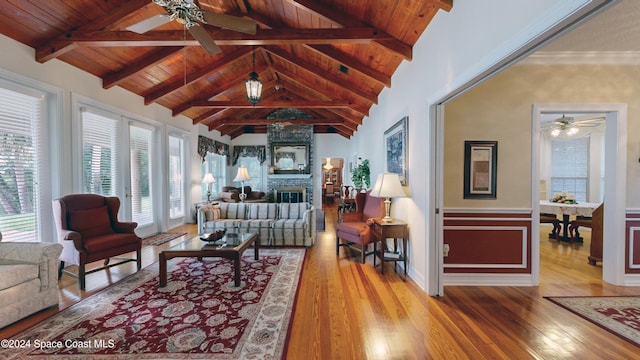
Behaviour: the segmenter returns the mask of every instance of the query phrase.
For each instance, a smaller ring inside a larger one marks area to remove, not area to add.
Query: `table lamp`
[[[390,210],[391,202],[390,198],[395,197],[407,197],[400,182],[398,175],[393,173],[383,173],[378,175],[376,182],[370,194],[372,196],[381,198],[384,197],[385,199],[384,203],[385,207],[385,217],[382,218],[382,222],[392,222],[392,219],[390,215]]]
[[[235,182],[240,181],[241,183],[241,194],[239,194],[239,198],[243,203],[247,196],[244,192],[244,182],[250,180],[250,176],[249,176],[247,168],[241,165],[238,169],[237,174],[233,181]]]
[[[211,192],[211,184],[215,183],[215,180],[212,174],[210,173],[206,173],[202,180],[202,183],[207,185],[207,202],[211,201],[210,200]]]

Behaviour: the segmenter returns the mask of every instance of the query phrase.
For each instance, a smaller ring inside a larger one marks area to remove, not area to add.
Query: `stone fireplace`
[[[269,201],[274,202],[278,201],[283,202],[313,202],[312,196],[313,192],[313,171],[307,171],[308,173],[267,174],[267,192]],[[269,124],[267,132],[267,158],[268,164],[273,165],[272,144],[305,144],[309,146],[309,160],[308,169],[313,169],[313,125],[291,125],[282,127]],[[286,190],[282,189],[293,189],[296,191]]]

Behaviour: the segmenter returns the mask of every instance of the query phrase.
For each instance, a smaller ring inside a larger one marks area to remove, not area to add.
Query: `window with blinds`
[[[119,127],[119,116],[94,109],[82,108],[81,111],[82,133],[82,192],[97,194],[105,196],[117,196],[118,192],[118,182],[119,176],[118,165],[118,154],[120,134]]]
[[[263,175],[262,167],[257,157],[246,157],[242,156],[238,158],[238,166],[245,166],[247,169],[250,177],[250,181],[244,183],[249,186],[254,190],[259,190],[263,189]]]
[[[0,230],[4,241],[27,242],[41,241],[40,231],[42,224],[42,204],[39,198],[43,177],[40,160],[47,158],[41,142],[42,138],[41,133],[45,118],[47,94],[34,89],[11,85],[0,81]]]
[[[227,159],[226,155],[221,155],[208,152],[202,165],[201,179],[208,172],[212,173],[216,182],[211,185],[211,194],[212,198],[217,196],[223,187],[228,185],[226,177],[226,165]],[[207,187],[202,185],[201,199],[206,200],[207,198]]]
[[[589,170],[589,159],[590,137],[562,141],[552,141],[551,162],[551,195],[565,191],[569,194],[574,194],[577,202],[588,202]]]
[[[139,226],[150,224],[154,222],[153,210],[152,185],[151,179],[152,171],[152,139],[153,131],[150,129],[130,124],[129,128],[130,134],[130,163],[131,191],[130,191],[132,211],[132,220],[138,223]]]
[[[178,136],[169,135],[168,147],[169,149],[169,201],[170,205],[169,210],[170,218],[173,219],[185,216],[185,207],[184,190],[185,186],[184,181],[184,140]]]

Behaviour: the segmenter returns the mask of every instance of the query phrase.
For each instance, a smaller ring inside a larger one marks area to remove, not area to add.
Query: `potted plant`
[[[369,188],[370,184],[370,172],[369,161],[366,159],[362,161],[362,158],[358,158],[359,164],[353,169],[351,179],[355,187],[363,189]]]

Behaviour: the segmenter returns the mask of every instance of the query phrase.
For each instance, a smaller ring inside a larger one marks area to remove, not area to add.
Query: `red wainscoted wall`
[[[626,227],[625,248],[626,260],[625,273],[632,274],[636,274],[640,273],[640,214],[636,213],[627,213],[626,218]]]
[[[444,273],[476,273],[531,274],[531,232],[532,222],[530,213],[480,212],[445,211],[444,216],[443,239],[444,243],[449,245],[448,256],[444,257]]]

